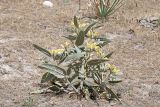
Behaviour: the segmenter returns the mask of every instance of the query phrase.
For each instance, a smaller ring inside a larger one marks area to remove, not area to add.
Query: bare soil
[[[82,0],[81,12],[79,9],[78,0],[70,0],[66,3],[63,2],[66,0],[53,0],[53,8],[46,8],[42,6],[43,0],[0,0],[0,107],[98,107],[97,103],[93,101],[88,101],[84,99],[80,100],[74,98],[70,98],[66,95],[57,96],[53,94],[44,94],[30,95],[29,93],[40,88],[39,84],[41,77],[44,72],[37,68],[44,58],[44,56],[34,49],[32,45],[34,43],[48,49],[59,48],[61,43],[62,43],[66,40],[61,37],[67,33],[65,28],[67,28],[67,24],[71,21],[74,15],[86,18],[93,15],[87,9],[86,0]],[[110,102],[103,100],[98,101],[100,107],[160,107],[160,26],[153,29],[141,27],[137,20],[146,17],[160,17],[160,0],[125,0],[123,7],[121,8],[102,25],[104,25],[99,31],[107,35],[105,36],[112,39],[112,41],[106,49],[107,52],[111,51],[115,51],[112,62],[119,67],[124,74],[124,79],[122,83],[115,87],[115,90],[121,93],[121,99],[123,103],[122,105],[115,101]]]

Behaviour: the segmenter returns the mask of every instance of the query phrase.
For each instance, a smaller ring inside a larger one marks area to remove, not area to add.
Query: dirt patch
[[[42,4],[43,0],[27,0],[23,1],[19,0],[1,0],[0,3],[0,78],[0,107],[20,107],[24,106],[29,107],[96,107],[98,106],[96,102],[84,100],[80,101],[76,99],[70,98],[66,95],[56,96],[52,94],[38,95],[30,95],[29,93],[38,89],[41,76],[44,72],[36,68],[44,58],[42,54],[41,54],[32,47],[32,44],[35,43],[40,45],[47,49],[58,48],[60,43],[64,43],[65,39],[61,37],[67,33],[65,29],[67,27],[67,23],[76,15],[84,17],[88,16],[86,9],[86,0],[82,0],[82,9],[85,11],[78,12],[78,0],[69,0],[65,3],[61,0],[53,1],[53,8],[44,8]],[[154,16],[155,17],[159,17],[160,1],[156,0],[127,0],[122,8],[111,17],[107,22],[103,23],[104,27],[98,30],[112,40],[105,52],[111,51],[115,51],[112,62],[119,67],[124,74],[124,81],[115,88],[121,94],[123,103],[125,104],[121,105],[117,102],[109,102],[102,100],[98,101],[100,107],[111,107],[109,106],[118,107],[160,107],[160,79],[159,81],[160,73],[160,26],[153,29],[143,27],[139,25],[138,20],[144,17]]]

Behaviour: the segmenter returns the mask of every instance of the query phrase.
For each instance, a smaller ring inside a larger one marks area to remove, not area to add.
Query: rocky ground
[[[82,0],[82,12],[78,11],[78,0],[69,0],[65,2],[62,0],[53,0],[53,8],[46,8],[42,6],[43,0],[0,0],[0,107],[98,107],[97,103],[83,99],[80,101],[76,99],[70,98],[66,95],[56,96],[52,94],[32,95],[28,93],[38,90],[41,77],[44,72],[37,68],[44,58],[39,52],[34,49],[32,45],[33,43],[38,44],[48,49],[59,47],[59,44],[63,43],[65,39],[61,37],[66,34],[67,25],[72,19],[74,15],[86,18],[93,15],[88,11],[86,9],[86,0]],[[103,100],[98,101],[100,107],[160,107],[160,33],[160,27],[151,23],[160,16],[160,0],[126,0],[122,8],[119,9],[114,15],[110,17],[109,21],[103,23],[103,28],[99,29],[100,32],[106,35],[106,37],[111,39],[112,41],[106,49],[109,51],[115,51],[112,62],[119,67],[124,74],[124,81],[114,89],[121,93],[123,105],[120,105],[118,102],[114,101],[110,103]]]

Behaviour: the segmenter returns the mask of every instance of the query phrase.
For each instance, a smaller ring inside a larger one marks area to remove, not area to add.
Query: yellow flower
[[[87,23],[86,23],[79,21],[78,24],[79,24],[79,28],[83,28],[87,26]],[[76,28],[74,24],[74,21],[71,21],[70,25],[72,28]]]
[[[79,27],[82,28],[86,26],[88,24],[84,23],[80,22],[82,23],[79,23]]]
[[[70,43],[66,42],[62,45],[61,46],[61,47],[66,49],[67,48],[69,47]]]
[[[70,25],[73,29],[75,27],[74,23],[75,22],[71,21]]]
[[[96,54],[102,58],[107,59],[109,58],[104,58],[105,56],[105,54],[99,46],[98,47],[96,43],[88,43],[87,46],[88,49],[96,52]]]
[[[88,32],[88,37],[93,38],[99,36],[99,33],[91,30],[89,31]]]
[[[92,32],[90,31],[88,31],[88,37],[92,38],[90,37],[92,37]]]
[[[64,46],[67,47],[71,44],[67,42],[65,42]]]
[[[55,49],[57,50],[52,50],[48,51],[51,53],[49,54],[55,55],[62,54],[64,51],[64,49]]]
[[[87,46],[87,48],[91,50],[95,50],[95,51],[99,49],[100,47],[96,45],[98,44],[95,43],[88,43]]]
[[[120,71],[115,65],[107,64],[107,66],[113,73],[118,74]]]
[[[99,36],[99,33],[95,31],[94,33],[93,31],[93,35],[96,37]]]
[[[99,50],[96,50],[97,55],[103,58],[105,57],[105,52],[104,54],[101,49],[97,49]],[[106,59],[107,58],[105,58],[105,59]]]

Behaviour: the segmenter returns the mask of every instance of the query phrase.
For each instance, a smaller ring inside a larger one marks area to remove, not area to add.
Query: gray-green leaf
[[[81,52],[83,53],[74,53],[66,57],[65,61],[64,59],[65,62],[69,61],[73,61],[78,60],[85,55],[85,52]]]
[[[84,83],[88,86],[98,86],[97,82],[96,84],[93,78],[86,78],[84,81]]]
[[[69,36],[63,36],[66,38],[70,40],[71,41],[76,40],[76,37],[71,35],[67,35]]]
[[[46,73],[42,76],[41,83],[44,83],[49,81],[53,79],[54,77],[55,76],[48,72]]]
[[[60,87],[59,87],[55,85],[52,86],[47,89],[49,89],[54,92],[59,93],[61,91]]]
[[[39,68],[47,70],[48,72],[52,74],[58,78],[64,78],[65,77],[64,72],[65,74],[65,70],[55,65],[44,63],[46,64],[44,64],[40,66],[39,67]]]
[[[120,99],[118,97],[111,89],[106,86],[106,90],[111,94],[112,98],[118,99],[117,100],[121,103],[122,103]]]
[[[74,86],[80,84],[80,79],[79,81],[78,77],[77,77],[71,81],[71,84]]]
[[[95,22],[91,24],[86,28],[85,32],[85,36],[88,32],[89,31],[90,31],[92,27],[97,23]]]
[[[33,44],[33,45],[36,49],[50,57],[51,57],[51,54],[45,49],[44,49],[37,45]]]
[[[87,62],[88,65],[97,65],[101,63],[103,63],[109,60],[106,59],[93,59]]]

